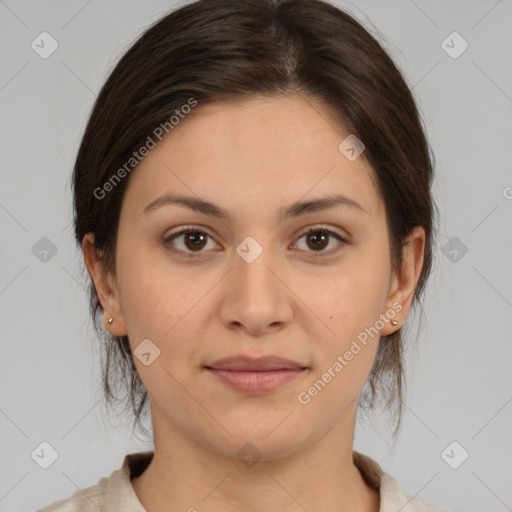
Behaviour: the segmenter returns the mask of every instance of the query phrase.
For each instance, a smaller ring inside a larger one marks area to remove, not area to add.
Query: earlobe
[[[105,327],[110,333],[114,335],[119,337],[128,335],[123,323],[117,319],[113,317],[109,316],[108,311],[104,310],[104,314],[103,319]]]
[[[117,336],[123,336],[127,334],[121,310],[116,287],[112,275],[106,272],[103,261],[95,245],[93,233],[87,233],[82,240],[82,250],[85,264],[89,274],[94,284],[96,292],[103,309],[103,322],[106,329],[113,334]]]

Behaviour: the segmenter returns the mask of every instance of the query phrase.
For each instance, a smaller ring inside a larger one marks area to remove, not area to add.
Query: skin
[[[417,226],[403,250],[404,263],[399,273],[392,273],[384,205],[363,155],[351,162],[337,148],[348,133],[325,105],[297,96],[278,96],[197,107],[132,171],[123,201],[117,243],[116,276],[106,273],[95,248],[92,233],[85,236],[82,245],[85,262],[104,308],[105,327],[115,335],[129,335],[132,351],[147,337],[159,348],[161,354],[147,367],[135,356],[137,370],[149,394],[155,445],[154,459],[143,475],[132,480],[134,490],[148,512],[171,510],[245,511],[378,512],[380,495],[366,484],[352,460],[357,400],[375,359],[379,336],[375,336],[306,406],[296,400],[299,393],[307,390],[349,347],[358,334],[398,303],[403,307],[396,315],[397,327],[386,321],[379,335],[389,335],[405,322],[423,263],[425,232]],[[252,397],[231,389],[203,368],[217,358],[239,355],[279,355],[299,362],[309,369],[279,389]],[[165,193],[196,196],[225,208],[232,214],[232,220],[221,220],[174,203],[144,215],[144,207]],[[313,199],[340,193],[360,203],[365,212],[342,205],[281,220],[283,208],[296,201]],[[184,234],[166,244],[165,239],[187,227],[201,228],[209,234],[196,259],[185,256],[194,253],[194,245]],[[263,253],[251,264],[237,254],[236,247],[249,235],[261,245]],[[348,239],[346,245],[331,235],[325,245],[301,235],[307,228],[321,225]],[[242,464],[236,454],[248,441],[256,445],[263,458],[250,468]],[[321,251],[332,255],[314,258]]]

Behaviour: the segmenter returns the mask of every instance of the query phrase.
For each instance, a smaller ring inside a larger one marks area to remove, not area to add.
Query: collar
[[[105,510],[109,512],[147,512],[139,501],[131,483],[130,479],[142,474],[153,459],[154,451],[146,451],[126,455],[121,468],[113,472],[106,482],[105,497]],[[360,452],[353,451],[353,461],[367,484],[373,488],[379,490],[380,496],[380,507],[379,512],[393,512],[409,505],[403,512],[425,511],[429,510],[436,511],[441,510],[433,507],[419,498],[413,498],[405,494],[398,485],[394,478],[384,472],[377,462]]]

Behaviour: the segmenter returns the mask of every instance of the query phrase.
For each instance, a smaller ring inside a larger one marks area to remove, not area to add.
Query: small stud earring
[[[394,326],[398,325],[398,321],[394,320],[393,321],[392,319],[391,324]]]
[[[112,324],[113,320],[113,318],[109,318],[108,321],[109,324]]]

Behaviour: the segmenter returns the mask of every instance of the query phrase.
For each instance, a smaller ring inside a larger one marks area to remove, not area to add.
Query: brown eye
[[[328,244],[330,235],[325,231],[319,231],[310,233],[306,234],[306,239],[308,246],[315,250],[323,250]]]
[[[201,257],[202,253],[206,252],[209,240],[212,240],[213,248],[217,247],[212,238],[206,231],[196,228],[187,228],[172,235],[166,238],[164,242],[172,251],[187,257]],[[324,227],[314,227],[303,233],[299,239],[305,239],[305,248],[299,248],[314,257],[324,257],[331,256],[340,250],[341,246],[349,244],[342,236],[335,232]],[[333,249],[327,250],[325,249],[334,243],[332,241],[338,241],[334,245]]]
[[[183,253],[190,257],[200,256],[204,249],[208,244],[208,239],[211,239],[210,235],[201,229],[195,228],[188,228],[176,233],[165,239],[164,243],[171,248],[174,252]]]
[[[299,240],[305,238],[306,252],[313,253],[313,257],[323,257],[332,255],[339,250],[340,246],[344,245],[348,243],[342,236],[332,230],[321,227],[314,227],[303,233]],[[334,246],[338,245],[338,247],[330,250],[325,250],[329,245],[333,239],[339,242]]]
[[[206,245],[206,241],[207,235],[201,232],[186,232],[184,235],[184,243],[187,248],[194,251],[197,250],[201,250]]]

